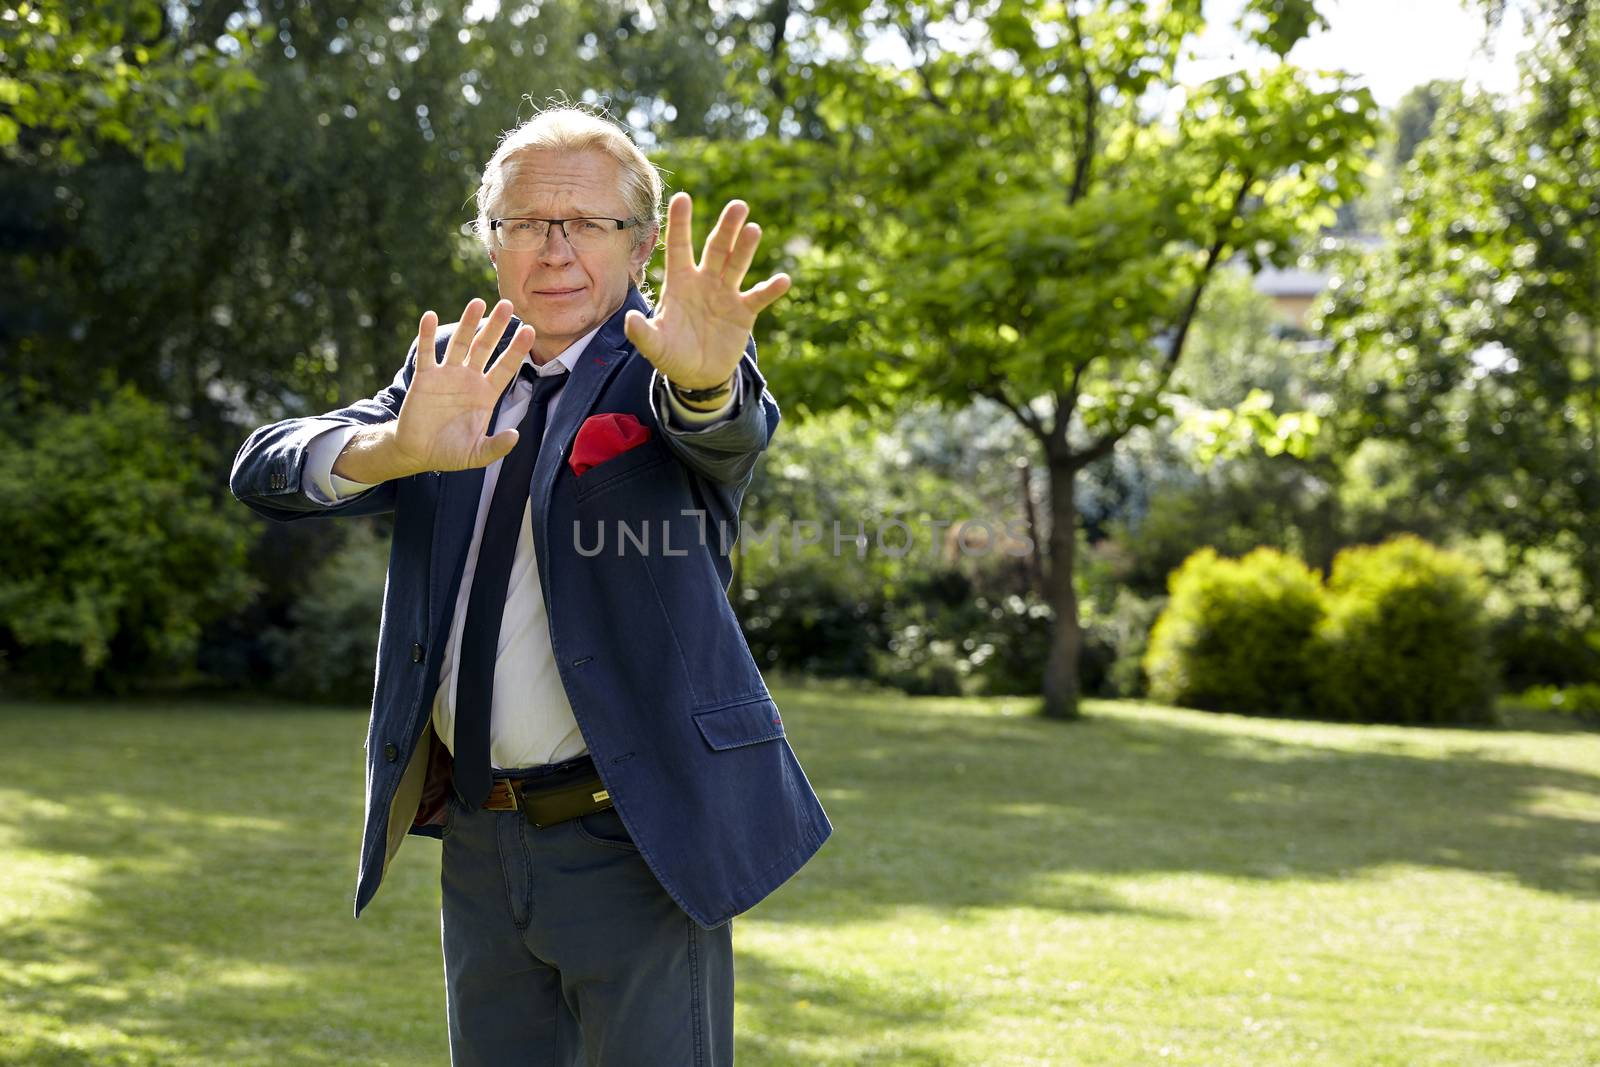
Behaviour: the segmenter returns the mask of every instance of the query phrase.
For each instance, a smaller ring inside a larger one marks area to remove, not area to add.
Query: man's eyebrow
[[[515,217],[532,218],[554,218],[558,216],[542,215],[531,208],[508,207],[500,213],[500,217],[509,218]],[[616,218],[625,216],[613,215],[604,211],[579,210],[574,213],[559,216],[561,218]]]

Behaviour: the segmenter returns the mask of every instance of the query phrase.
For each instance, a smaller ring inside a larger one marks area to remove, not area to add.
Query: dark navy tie
[[[454,728],[454,786],[464,802],[476,810],[486,799],[493,781],[490,760],[490,723],[497,648],[513,559],[529,495],[531,478],[540,448],[550,399],[566,380],[567,372],[540,377],[526,364],[519,373],[534,380],[533,398],[518,427],[519,438],[514,448],[502,461],[483,531],[462,633]]]

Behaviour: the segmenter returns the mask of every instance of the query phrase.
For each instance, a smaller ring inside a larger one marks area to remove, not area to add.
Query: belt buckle
[[[510,808],[498,807],[487,810],[502,811],[522,811],[524,806],[515,785],[514,780],[505,778],[494,780],[504,784],[511,799]],[[494,792],[491,788],[491,797]]]

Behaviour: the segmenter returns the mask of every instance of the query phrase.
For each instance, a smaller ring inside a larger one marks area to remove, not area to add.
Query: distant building
[[[1306,318],[1312,303],[1326,289],[1332,272],[1317,265],[1315,255],[1306,254],[1293,267],[1279,268],[1268,265],[1254,275],[1253,281],[1255,290],[1271,299],[1283,322],[1284,334],[1292,337],[1307,338],[1310,332]],[[1382,245],[1382,238],[1374,234],[1349,233],[1325,235],[1320,241],[1320,252],[1354,245],[1370,249]]]

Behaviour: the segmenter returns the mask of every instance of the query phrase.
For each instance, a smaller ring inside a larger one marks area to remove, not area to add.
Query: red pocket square
[[[582,424],[576,436],[568,462],[575,475],[582,475],[588,470],[644,443],[651,437],[651,430],[629,413],[605,413],[591,416]]]

